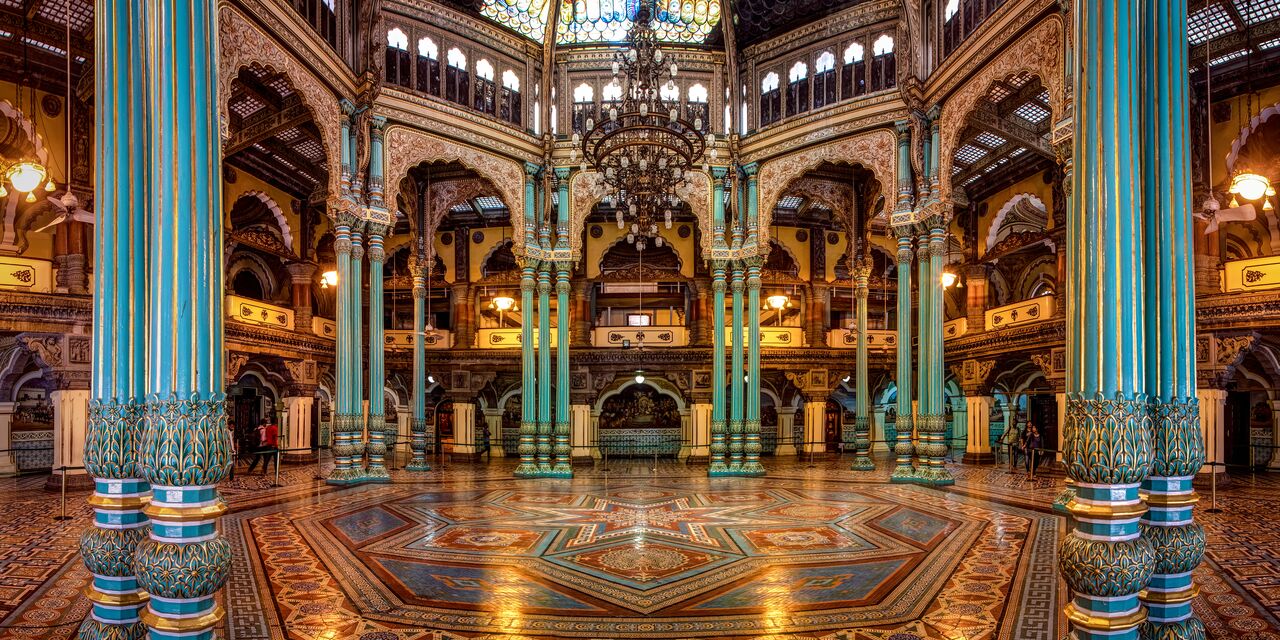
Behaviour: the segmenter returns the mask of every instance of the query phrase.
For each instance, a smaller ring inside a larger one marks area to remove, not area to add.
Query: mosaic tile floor
[[[1062,522],[1046,510],[1062,479],[956,465],[957,486],[944,491],[886,483],[888,462],[874,474],[853,474],[845,461],[776,462],[765,479],[705,479],[705,468],[663,462],[611,461],[611,468],[582,466],[575,480],[513,480],[510,463],[443,465],[425,476],[395,472],[393,484],[337,489],[318,482],[316,465],[287,467],[277,488],[271,476],[240,476],[222,487],[232,511],[222,528],[235,547],[234,569],[222,599],[230,612],[222,634],[232,639],[551,638],[681,638],[712,637],[873,639],[952,638],[1057,639],[1063,590],[1053,568]],[[81,593],[89,578],[77,555],[76,540],[91,517],[83,493],[68,494],[68,521],[57,521],[57,495],[39,492],[43,476],[0,481],[0,638],[71,638],[88,607]],[[1280,640],[1280,532],[1250,514],[1276,511],[1280,476],[1241,476],[1219,491],[1220,514],[1198,514],[1209,533],[1207,560],[1195,576],[1203,595],[1194,603],[1214,639]]]

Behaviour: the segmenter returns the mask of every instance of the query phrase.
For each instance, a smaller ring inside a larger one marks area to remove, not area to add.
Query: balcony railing
[[[785,326],[781,327],[760,327],[760,338],[761,346],[767,348],[798,348],[803,346],[803,332],[801,327],[794,327]],[[730,327],[724,329],[726,346],[733,346],[732,331]],[[744,326],[743,334],[745,338],[747,332]]]
[[[1280,288],[1280,257],[1265,257],[1255,259],[1232,261],[1223,264],[1223,287],[1226,292],[1233,292],[1259,291]]]
[[[227,314],[234,321],[242,323],[288,330],[294,330],[294,312],[290,309],[251,299],[238,296],[231,295],[226,297]]]
[[[393,330],[384,332],[384,341],[386,348],[394,350],[403,350],[412,349],[414,345],[414,331]],[[425,349],[450,349],[454,343],[451,331],[436,330],[423,336]]]
[[[26,291],[38,293],[50,293],[52,285],[52,263],[44,260],[36,260],[14,257],[0,257],[0,289]]]
[[[313,317],[312,322],[312,332],[319,336],[331,339],[336,339],[336,324],[334,321],[318,317]]]
[[[985,314],[986,329],[991,330],[1036,323],[1051,319],[1054,312],[1054,296],[1041,296],[1035,298],[987,310]]]
[[[477,341],[478,347],[484,349],[505,349],[520,348],[522,344],[522,328],[483,328],[478,330]],[[558,342],[556,331],[553,326],[551,333],[551,347],[556,347]],[[534,330],[534,343],[537,347],[537,331]]]
[[[943,333],[944,341],[962,336],[966,334],[968,330],[968,325],[967,318],[961,317],[943,324]]]
[[[889,351],[895,349],[897,345],[897,332],[885,330],[868,330],[867,335],[868,350],[875,351]],[[827,345],[832,348],[845,348],[852,349],[856,348],[857,332],[847,329],[833,329],[828,332]]]
[[[676,347],[687,346],[689,342],[688,332],[684,326],[650,326],[648,327],[598,327],[594,330],[592,344],[596,347],[637,347],[642,345],[646,347]]]

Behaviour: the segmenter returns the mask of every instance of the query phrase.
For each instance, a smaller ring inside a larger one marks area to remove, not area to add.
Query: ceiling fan
[[[95,224],[95,218],[94,213],[81,207],[80,199],[69,190],[58,196],[50,196],[46,199],[59,214],[52,221],[32,233],[39,233],[44,232],[61,223],[71,220],[88,224]]]

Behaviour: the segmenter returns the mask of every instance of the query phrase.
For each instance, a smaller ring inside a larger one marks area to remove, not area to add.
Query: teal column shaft
[[[383,323],[383,273],[385,254],[383,237],[379,230],[371,228],[368,236],[369,278],[369,391],[368,446],[369,465],[365,473],[365,479],[375,481],[389,481],[389,475],[385,465],[387,451],[384,389],[385,379],[384,357],[385,349]]]
[[[341,120],[341,134],[339,143],[341,170],[341,188],[344,193],[349,190],[352,171],[351,147],[348,143],[351,137],[350,132],[350,117],[354,104],[344,99],[342,103],[344,117]]]
[[[931,469],[928,464],[933,445],[933,424],[932,361],[930,356],[931,342],[930,320],[932,312],[932,289],[929,285],[930,278],[927,234],[922,233],[917,239],[917,327],[918,334],[916,351],[917,365],[916,375],[918,384],[915,423],[916,480],[927,483],[932,481]]]
[[[713,317],[712,392],[712,416],[709,470],[709,475],[722,475],[727,472],[726,458],[727,450],[726,434],[725,379],[725,302],[726,274],[724,261],[712,260]]]
[[[744,396],[743,379],[745,369],[744,362],[744,338],[743,333],[744,312],[743,305],[744,273],[741,263],[735,261],[732,267],[731,283],[732,295],[732,347],[730,373],[731,397],[729,431],[729,470],[733,473],[740,473],[743,461],[743,422],[744,414],[743,400]]]
[[[339,218],[335,223],[335,234],[334,247],[336,256],[338,280],[336,296],[335,383],[335,404],[331,428],[332,438],[331,449],[334,457],[335,465],[328,478],[329,483],[340,484],[352,481],[356,476],[352,459],[352,425],[355,420],[351,406],[351,391],[349,382],[352,367],[348,345],[353,341],[350,319],[351,258],[352,244],[349,222]]]
[[[518,450],[520,462],[515,472],[516,476],[529,477],[536,475],[536,425],[537,421],[536,406],[536,387],[534,343],[534,317],[531,312],[534,308],[535,271],[532,261],[524,259],[521,282],[521,332],[522,384],[521,393],[522,407],[519,445]]]
[[[538,366],[538,422],[537,455],[539,473],[545,475],[551,472],[552,443],[551,439],[552,423],[551,407],[552,385],[551,360],[550,293],[552,287],[549,266],[543,262],[538,268],[538,340],[537,344]]]
[[[855,312],[857,329],[855,359],[855,411],[854,434],[855,459],[852,465],[853,470],[867,471],[876,469],[870,457],[870,429],[868,387],[868,342],[867,338],[869,281],[870,269],[869,263],[864,257],[854,268],[855,290]]]
[[[218,520],[227,509],[215,488],[231,469],[231,440],[226,426],[225,383],[222,174],[218,114],[217,0],[153,0],[147,3],[144,39],[148,43],[147,98],[151,138],[149,167],[132,167],[150,177],[150,216],[163,224],[150,224],[147,312],[149,369],[146,420],[139,450],[140,469],[154,492],[144,511],[151,520],[150,537],[139,541],[133,557],[139,583],[151,596],[141,618],[154,640],[210,640],[225,613],[214,597],[226,581],[230,568],[231,545],[218,532]],[[99,117],[112,121],[118,115],[105,110]]]
[[[139,542],[146,537],[149,521],[143,510],[151,489],[137,465],[139,440],[146,399],[146,352],[147,238],[149,206],[146,61],[145,32],[135,26],[145,22],[145,1],[131,0],[99,5],[95,23],[95,113],[113,115],[99,119],[95,127],[95,183],[96,207],[91,398],[83,466],[94,478],[95,492],[89,500],[94,509],[94,525],[79,538],[85,566],[92,574],[91,610],[80,626],[81,638],[138,638],[147,632],[140,617],[148,596],[136,577],[134,554]]]
[[[897,464],[891,475],[892,482],[911,482],[915,474],[912,464],[914,449],[912,442],[913,421],[912,416],[912,348],[911,285],[912,239],[909,234],[898,237],[897,268],[897,353],[896,376],[897,397],[896,406],[896,441],[894,449]]]
[[[954,485],[954,480],[946,468],[945,463],[949,446],[950,430],[946,418],[946,402],[944,388],[944,339],[943,335],[944,313],[944,290],[941,282],[944,256],[946,251],[946,234],[942,221],[935,219],[929,234],[928,259],[928,279],[922,282],[920,286],[929,290],[929,306],[928,347],[929,361],[931,421],[930,427],[931,447],[929,454],[929,473],[930,483],[936,485]]]
[[[412,408],[413,414],[411,425],[411,444],[412,458],[405,470],[418,472],[430,470],[426,457],[427,444],[426,403],[425,395],[427,391],[425,353],[425,325],[426,277],[420,264],[414,268],[413,287],[414,308],[413,313],[414,323]]]
[[[911,197],[912,192],[910,154],[910,127],[908,121],[902,120],[894,123],[897,133],[897,168],[896,172],[897,188],[897,202],[894,210],[898,213],[910,212],[912,206]]]
[[[1191,608],[1196,591],[1191,575],[1204,557],[1205,531],[1194,519],[1194,505],[1198,498],[1191,482],[1205,461],[1205,449],[1196,396],[1194,253],[1190,166],[1189,101],[1190,86],[1186,42],[1188,30],[1186,4],[1148,1],[1145,5],[1144,90],[1145,131],[1143,161],[1146,291],[1146,377],[1153,441],[1151,470],[1141,489],[1149,510],[1139,525],[1143,536],[1151,543],[1155,556],[1155,570],[1142,596],[1149,618],[1140,635],[1147,638],[1204,639],[1206,630]]]
[[[1080,73],[1075,84],[1073,207],[1067,213],[1067,342],[1065,457],[1068,475],[1077,484],[1077,495],[1066,507],[1076,518],[1076,524],[1060,548],[1060,569],[1073,595],[1065,613],[1076,639],[1085,640],[1135,640],[1147,612],[1137,598],[1153,572],[1154,554],[1150,540],[1140,535],[1138,520],[1146,510],[1139,498],[1139,485],[1146,476],[1152,459],[1146,399],[1142,230],[1143,192],[1133,187],[1144,183],[1139,158],[1143,150],[1141,130],[1143,92],[1151,90],[1143,79],[1140,42],[1144,38],[1142,0],[1097,0],[1075,7]]]
[[[760,325],[761,304],[760,300],[761,278],[761,259],[753,258],[749,261],[746,273],[747,280],[748,338],[748,377],[746,407],[746,418],[744,428],[744,458],[742,474],[749,476],[764,476],[765,471],[760,462],[761,445],[760,440],[760,396],[761,392]]]
[[[570,438],[569,407],[569,298],[570,291],[569,263],[558,263],[556,278],[557,308],[556,312],[557,322],[556,406],[554,440],[554,451],[555,461],[553,473],[556,477],[572,477]],[[560,202],[567,205],[568,193],[562,193]]]
[[[351,411],[353,419],[349,424],[351,444],[352,466],[355,480],[363,477],[364,459],[367,444],[365,439],[366,417],[364,402],[364,379],[363,344],[364,340],[363,319],[363,262],[366,252],[363,242],[364,238],[359,226],[352,231],[351,272],[350,284],[347,293],[350,304],[348,316],[351,327],[351,341],[344,346],[349,350],[350,365],[348,383],[350,391]]]

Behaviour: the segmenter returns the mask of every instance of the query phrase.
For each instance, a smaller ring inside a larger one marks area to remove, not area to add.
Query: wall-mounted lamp
[[[336,271],[325,271],[321,277],[321,288],[326,289],[337,285],[338,281],[338,275]]]
[[[959,279],[957,274],[948,268],[944,270],[941,276],[941,283],[944,289],[949,288],[957,284]]]

